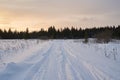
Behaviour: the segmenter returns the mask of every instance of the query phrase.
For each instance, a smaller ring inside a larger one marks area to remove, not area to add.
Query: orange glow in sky
[[[71,27],[83,28],[90,27],[98,27],[110,25],[119,25],[120,17],[120,12],[119,7],[120,0],[0,0],[0,28],[2,29],[6,29],[10,28],[13,30],[17,30],[19,31],[24,30],[29,27],[30,31],[39,30],[42,28],[46,29],[49,27],[54,25],[56,28]]]

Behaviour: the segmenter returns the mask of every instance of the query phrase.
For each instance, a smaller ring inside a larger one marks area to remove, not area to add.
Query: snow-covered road
[[[25,55],[26,53],[23,54],[26,56],[20,55],[19,56],[23,56],[21,58],[15,61],[14,60],[10,61],[9,62],[4,69],[0,71],[0,80],[120,80],[120,68],[119,70],[120,63],[116,62],[105,57],[99,54],[99,50],[97,54],[93,48],[90,48],[88,44],[87,48],[84,44],[72,43],[71,41],[57,40],[52,40],[54,41],[49,41],[44,43],[44,45],[39,44],[35,47],[30,48],[29,51],[33,48],[32,53],[28,54],[27,56]],[[17,56],[18,58],[18,54]]]

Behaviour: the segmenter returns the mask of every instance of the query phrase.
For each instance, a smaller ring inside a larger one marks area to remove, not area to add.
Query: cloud
[[[74,26],[72,25],[79,26],[77,25],[81,26],[85,25],[87,26],[91,25],[91,26],[95,25],[95,26],[111,24],[113,25],[115,24],[119,24],[120,18],[120,14],[119,16],[120,11],[119,9],[120,7],[119,2],[120,4],[120,0],[0,0],[0,12],[6,12],[5,15],[7,17],[8,21],[3,20],[0,22],[5,23],[9,23],[9,21],[13,24],[19,23],[20,24],[35,24],[33,25],[39,24],[43,26],[56,25],[65,26],[63,25],[69,24],[69,26]]]

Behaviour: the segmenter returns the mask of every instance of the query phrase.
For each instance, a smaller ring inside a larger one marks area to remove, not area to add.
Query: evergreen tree
[[[84,35],[84,40],[85,38],[84,43],[88,43],[88,32],[86,31]]]
[[[55,38],[56,36],[56,30],[54,26],[52,26],[48,28],[48,36],[51,38]]]
[[[22,33],[24,34],[24,39],[29,39],[30,38],[29,35],[29,30],[30,29],[26,28],[26,32]]]
[[[7,36],[8,39],[13,39],[13,33],[11,29],[12,28],[9,28]]]
[[[28,32],[30,31],[28,30],[30,29],[26,28],[26,31],[22,32],[24,31],[19,32],[15,31],[12,31],[9,27],[9,30],[8,31],[4,29],[3,32],[0,28],[0,38],[5,39],[31,39],[29,38],[33,39],[44,38],[61,39],[72,39],[70,38],[74,39],[78,39],[85,38],[85,42],[89,41],[88,40],[88,38],[95,38],[97,34],[103,34],[104,31],[104,35],[108,35],[108,31],[107,33],[106,30],[110,31],[111,34],[110,35],[111,38],[120,39],[120,25],[116,26],[118,27],[112,26],[114,27],[110,26],[104,27],[95,28],[97,27],[92,28],[80,29],[82,28],[78,29],[77,29],[73,27],[71,29],[67,27],[63,29],[62,28],[57,30],[56,30],[54,26],[49,27],[47,31],[46,31],[43,29],[42,29],[39,31]]]
[[[0,39],[4,38],[3,37],[3,32],[0,28]]]

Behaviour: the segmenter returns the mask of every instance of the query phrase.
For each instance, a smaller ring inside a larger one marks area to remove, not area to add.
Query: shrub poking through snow
[[[112,32],[110,30],[106,30],[102,32],[95,35],[96,39],[96,42],[99,43],[106,43],[110,42],[110,41],[112,37],[110,36],[112,36]]]

